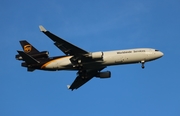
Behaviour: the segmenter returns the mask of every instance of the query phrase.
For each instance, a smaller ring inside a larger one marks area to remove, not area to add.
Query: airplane
[[[52,71],[66,70],[73,71],[77,71],[77,76],[72,84],[67,86],[69,88],[68,89],[72,90],[77,89],[83,85],[94,77],[101,78],[110,78],[111,76],[111,72],[109,71],[101,71],[104,69],[108,66],[119,65],[132,64],[137,63],[141,63],[141,66],[144,70],[145,66],[145,63],[151,61],[161,58],[164,54],[160,51],[156,49],[148,48],[141,48],[129,49],[121,50],[107,51],[89,52],[68,42],[52,33],[44,28],[44,27],[40,25],[39,27],[41,32],[42,32],[47,36],[53,41],[55,46],[61,50],[65,55],[61,56],[59,56],[49,57],[49,53],[48,51],[44,51],[40,52],[33,46],[31,44],[24,40],[20,41],[20,43],[24,51],[16,51],[20,54],[16,55],[16,60],[21,60],[25,61],[20,65],[23,67],[27,67],[27,71],[31,71],[31,72],[37,69],[39,70]]]

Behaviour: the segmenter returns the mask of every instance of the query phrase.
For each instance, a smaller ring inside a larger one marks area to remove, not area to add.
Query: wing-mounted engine
[[[93,53],[89,53],[88,57],[91,57],[93,59],[103,59],[103,52],[91,52]]]
[[[36,59],[39,58],[48,58],[49,56],[49,52],[47,51],[43,51],[38,53],[33,54],[29,54],[30,56]],[[18,60],[23,60],[23,57],[22,59],[21,54],[20,56],[19,54],[14,57]]]
[[[104,72],[100,72],[95,76],[98,78],[110,78],[111,76],[111,72],[110,71],[106,71]]]
[[[99,61],[103,60],[103,52],[92,52],[92,53],[77,55],[76,55],[70,58],[70,60],[74,67],[84,66],[82,65],[85,63],[95,61]]]

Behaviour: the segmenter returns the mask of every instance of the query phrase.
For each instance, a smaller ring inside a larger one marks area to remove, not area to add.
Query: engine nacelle
[[[103,57],[103,52],[94,52],[89,55],[92,59],[102,59]]]
[[[99,72],[97,76],[96,74],[96,77],[101,78],[110,78],[111,76],[111,72],[110,71],[107,71],[103,72]]]

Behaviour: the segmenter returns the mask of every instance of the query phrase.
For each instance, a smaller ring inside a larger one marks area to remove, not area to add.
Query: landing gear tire
[[[143,69],[146,67],[142,66],[142,70]]]
[[[141,66],[143,70],[145,68],[144,63],[145,65],[145,61],[141,61],[142,66]]]

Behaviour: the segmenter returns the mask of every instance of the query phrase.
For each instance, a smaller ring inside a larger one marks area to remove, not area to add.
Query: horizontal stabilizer
[[[27,64],[32,64],[41,63],[29,55],[22,51],[17,51],[19,54]]]
[[[33,68],[27,68],[27,71],[32,72],[36,69]]]

